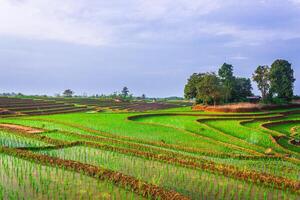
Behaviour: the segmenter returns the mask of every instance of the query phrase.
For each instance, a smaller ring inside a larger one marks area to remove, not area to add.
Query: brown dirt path
[[[0,128],[8,129],[8,130],[20,132],[30,133],[33,134],[45,132],[43,130],[35,128],[23,126],[22,125],[8,124],[0,124]]]

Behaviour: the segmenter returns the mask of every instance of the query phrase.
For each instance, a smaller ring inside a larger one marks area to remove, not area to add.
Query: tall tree
[[[71,89],[68,89],[64,91],[63,94],[65,97],[71,97],[75,94],[74,93]]]
[[[234,87],[234,81],[233,70],[233,66],[230,64],[224,63],[219,70],[218,73],[224,86],[224,90],[225,100],[226,102],[230,102],[229,101],[232,96],[233,91]]]
[[[187,84],[185,86],[184,91],[184,95],[186,99],[192,99],[197,97],[197,86],[201,80],[204,74],[202,73],[195,73],[191,75],[188,80]]]
[[[125,86],[125,88],[124,86],[121,92],[123,98],[124,98],[128,97],[129,93],[129,89]]]
[[[258,88],[261,92],[262,96],[262,99],[265,100],[270,96],[269,91],[270,93],[270,70],[269,66],[265,65],[266,66],[258,66],[253,75],[252,76],[253,80],[257,83]]]
[[[206,73],[201,79],[201,80],[197,85],[197,97],[198,99],[202,99],[205,104],[207,104],[212,101],[215,106],[218,102],[223,96],[223,90],[220,79],[215,73]]]
[[[244,78],[236,77],[235,79],[233,92],[232,97],[233,100],[238,102],[241,101],[245,101],[247,97],[248,97],[253,95],[252,90],[251,80],[248,78]]]
[[[293,96],[293,92],[295,79],[294,76],[294,72],[289,62],[285,60],[277,59],[271,66],[270,73],[270,77],[271,91],[276,94],[278,98],[281,98],[287,100],[291,100]]]

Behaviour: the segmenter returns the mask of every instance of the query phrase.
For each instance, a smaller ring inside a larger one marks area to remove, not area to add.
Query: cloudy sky
[[[295,71],[295,77],[299,79],[295,84],[296,93],[300,95],[300,0],[125,0],[0,0],[0,93],[12,91],[30,94],[48,94],[52,95],[68,88],[75,90],[77,94],[87,93],[91,94],[111,93],[119,90],[126,85],[136,96],[144,93],[148,96],[182,96],[184,84],[189,75],[194,72],[216,71],[223,62],[234,64],[235,75],[250,77],[257,65],[270,64],[277,58],[286,59],[291,62]]]

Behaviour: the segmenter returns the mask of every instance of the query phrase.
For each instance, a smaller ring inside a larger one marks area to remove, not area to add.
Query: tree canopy
[[[71,97],[75,94],[74,93],[71,89],[66,89],[63,93],[64,96],[67,97]]]
[[[271,64],[270,75],[270,84],[271,88],[270,88],[272,93],[277,95],[278,98],[281,98],[287,100],[291,100],[293,96],[293,91],[295,79],[294,76],[294,72],[289,62],[285,60],[279,60],[281,59],[274,61],[272,65]]]
[[[121,96],[122,94],[123,98],[125,98],[129,96],[129,90],[126,86],[124,87],[123,88],[121,92]]]
[[[188,80],[187,84],[185,86],[184,90],[184,94],[185,98],[190,99],[196,98],[197,96],[197,86],[203,77],[205,75],[202,73],[195,73],[193,74],[192,74]]]
[[[251,80],[248,78],[235,77],[234,80],[233,86],[232,97],[231,96],[232,101],[236,102],[245,101],[247,97],[251,96],[253,95],[252,90],[253,89],[252,87]]]
[[[234,88],[234,84],[235,78],[233,75],[233,66],[230,64],[224,63],[221,67],[218,72],[219,77],[220,77],[223,84],[224,88],[225,101],[228,102],[232,96]]]
[[[205,104],[208,104],[211,100],[215,106],[217,102],[220,101],[223,96],[223,86],[222,86],[220,78],[214,73],[207,73],[203,75],[201,79],[197,85],[197,98],[198,98],[202,99]]]
[[[224,63],[219,70],[217,75],[214,73],[195,73],[190,76],[185,86],[184,93],[185,98],[192,99],[196,98],[197,103],[203,103],[208,104],[213,103],[226,102],[224,103],[233,102],[244,101],[247,97],[252,95],[252,89],[251,80],[246,78],[235,77],[233,74],[233,66],[229,64]]]
[[[269,94],[270,90],[270,70],[269,66],[265,65],[263,66],[258,66],[255,71],[253,75],[252,76],[253,80],[257,83],[258,88],[261,92],[263,101],[264,100],[268,100],[266,99],[271,95]]]

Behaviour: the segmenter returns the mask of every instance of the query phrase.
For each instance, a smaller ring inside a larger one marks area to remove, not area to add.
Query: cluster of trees
[[[128,88],[126,86],[122,88],[121,92],[114,92],[113,94],[107,95],[95,95],[92,97],[99,98],[104,98],[117,99],[126,100],[130,100],[134,97],[133,96],[130,92]],[[75,92],[70,89],[67,89],[61,94],[65,97],[73,97],[75,93]],[[75,96],[78,97],[87,97],[87,95],[85,94],[82,96]],[[147,97],[143,94],[141,98],[144,99]],[[59,96],[61,95],[56,95]]]
[[[0,96],[9,97],[23,96],[25,95],[21,93],[10,92],[12,93],[7,92],[9,93],[0,93]]]
[[[197,103],[212,104],[225,103],[245,101],[248,96],[252,96],[252,87],[250,78],[245,78],[237,77],[233,75],[233,66],[229,64],[224,63],[219,70],[218,74],[209,72],[205,73],[195,73],[190,76],[184,90],[184,94],[185,98],[190,99],[196,99]]]
[[[127,88],[126,86],[122,88],[121,92],[114,92],[113,94],[107,95],[102,95],[103,98],[116,99],[122,100],[125,101],[129,101],[133,99],[133,95],[130,92],[128,88],[128,86]]]
[[[233,74],[233,66],[229,64],[224,63],[219,70],[218,74],[209,72],[205,73],[195,73],[190,76],[184,90],[184,96],[188,99],[196,99],[197,103],[211,104],[226,103],[246,101],[248,96],[253,96],[252,89],[251,80],[248,78],[235,77]],[[294,81],[295,83],[294,72],[290,63],[285,60],[275,60],[271,66],[258,66],[251,78],[257,83],[258,87],[262,94],[262,100],[266,103],[282,103],[289,102],[293,97]]]
[[[132,92],[131,94],[129,88],[125,86],[125,87],[121,88],[123,89],[119,92],[113,92],[115,93],[105,95],[105,94],[98,95],[98,94],[88,96],[87,94],[79,95],[75,95],[75,93],[74,91],[70,89],[66,89],[62,94],[57,94],[54,96],[59,97],[67,97],[72,98],[70,97],[79,98],[91,98],[108,99],[112,99],[124,101],[143,101],[152,102],[157,101],[161,102],[170,101],[183,100],[185,99],[181,97],[171,96],[173,97],[160,98],[152,97],[148,97],[144,94],[143,94],[139,96],[133,96]]]
[[[289,62],[285,60],[276,60],[270,67],[266,65],[262,66],[258,66],[253,75],[253,79],[257,84],[258,88],[261,92],[263,102],[284,103],[291,101],[294,95],[293,93],[294,87],[294,83],[296,79],[294,77],[294,72]]]
[[[63,93],[63,96],[66,97],[71,97],[76,93],[70,89],[66,89]]]

